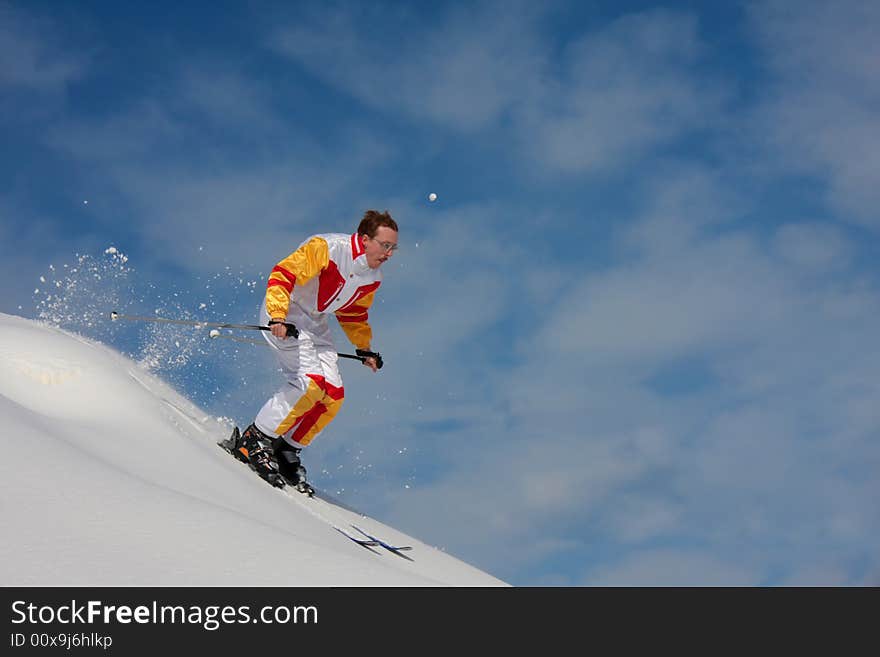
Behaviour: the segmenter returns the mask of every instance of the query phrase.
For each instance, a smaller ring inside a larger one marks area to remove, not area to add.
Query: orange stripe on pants
[[[340,409],[344,400],[344,388],[334,386],[326,381],[324,376],[309,374],[310,379],[306,392],[296,403],[291,411],[285,419],[276,429],[275,433],[281,435],[293,430],[290,437],[295,442],[306,447],[332,420]]]
[[[291,437],[296,442],[304,446],[308,445],[312,440],[316,436],[329,424],[338,412],[342,405],[343,399],[331,400],[325,397],[325,402],[317,404],[310,413],[306,414],[302,419]]]

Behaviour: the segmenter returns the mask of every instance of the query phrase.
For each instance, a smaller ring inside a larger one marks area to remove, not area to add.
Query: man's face
[[[380,226],[377,230],[376,235],[372,238],[364,234],[363,239],[367,261],[369,267],[375,269],[379,268],[382,264],[392,256],[397,247],[398,237],[397,231],[385,226]]]

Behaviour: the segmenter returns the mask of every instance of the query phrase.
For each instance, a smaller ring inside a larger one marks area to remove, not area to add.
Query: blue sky
[[[878,261],[880,254],[880,8],[873,2],[807,2],[750,3],[549,2],[407,3],[72,3],[0,1],[0,311],[34,317],[47,308],[88,314],[62,323],[145,359],[210,412],[247,423],[279,380],[266,349],[186,333],[92,321],[109,304],[126,311],[253,322],[267,271],[310,233],[353,230],[365,208],[389,209],[401,225],[401,250],[389,264],[373,314],[374,343],[388,363],[380,375],[343,363],[347,405],[306,456],[312,479],[359,507],[516,585],[610,584],[855,585],[880,583],[880,381]],[[128,260],[104,253],[112,245]]]

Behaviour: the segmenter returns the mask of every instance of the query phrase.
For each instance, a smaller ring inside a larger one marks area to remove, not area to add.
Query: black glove
[[[375,352],[367,351],[369,350],[356,349],[356,354],[361,357],[366,358],[374,358],[376,362],[377,369],[381,369],[383,366],[383,360],[381,354]]]
[[[297,328],[293,323],[285,322],[282,320],[277,319],[273,319],[267,322],[270,327],[274,324],[283,324],[287,330],[287,334],[289,337],[298,338],[299,332]]]

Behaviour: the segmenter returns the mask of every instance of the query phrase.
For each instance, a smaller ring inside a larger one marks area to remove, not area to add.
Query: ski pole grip
[[[282,324],[286,327],[287,335],[294,338],[298,338],[299,332],[297,328],[293,323],[285,322],[282,320],[273,319],[268,322],[269,327],[275,324]]]
[[[356,349],[356,354],[363,359],[370,358],[374,358],[376,362],[377,369],[381,369],[383,366],[383,360],[380,353],[360,349]]]

